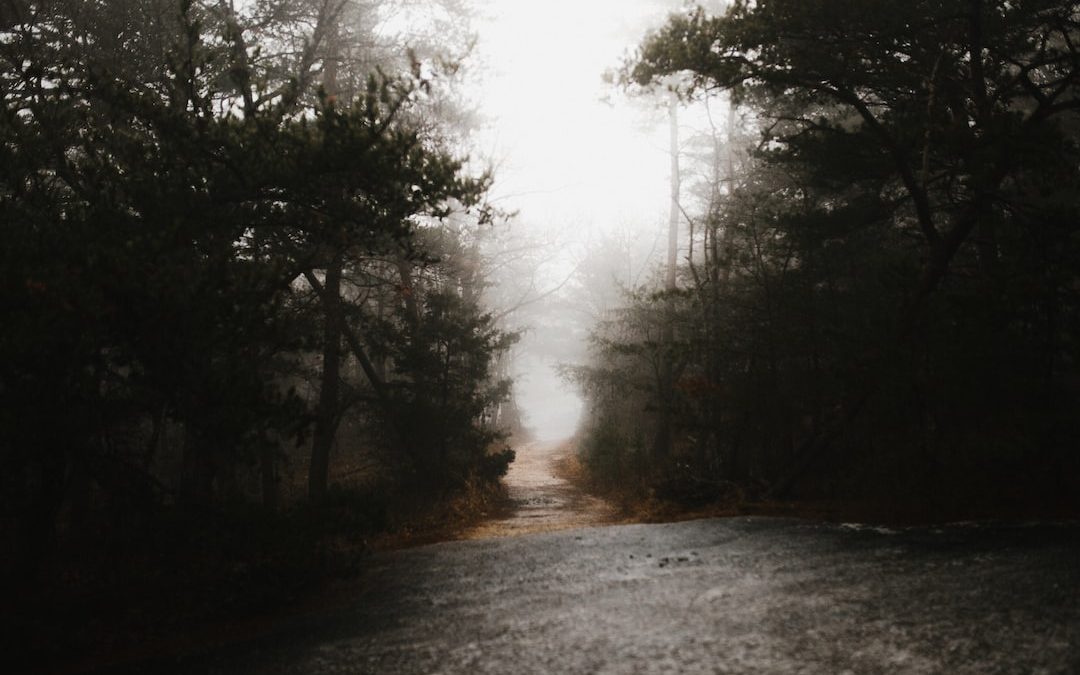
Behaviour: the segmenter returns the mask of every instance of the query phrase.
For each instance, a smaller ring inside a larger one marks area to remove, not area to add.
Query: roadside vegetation
[[[673,133],[672,245],[667,263],[636,284],[622,284],[621,300],[598,316],[587,363],[566,370],[588,401],[579,450],[590,481],[604,490],[687,505],[785,499],[864,503],[869,512],[938,519],[979,515],[1076,515],[1080,490],[1077,405],[1080,401],[1080,234],[1077,208],[1080,191],[1080,31],[1078,3],[1044,0],[1005,3],[959,0],[913,2],[761,0],[677,13],[648,37],[617,75],[626,91],[670,107]],[[708,105],[711,128],[693,137],[681,136],[676,113]]]
[[[414,23],[428,30],[398,36],[392,20],[408,3],[337,0],[123,0],[106,2],[17,0],[0,4],[0,436],[3,589],[9,604],[2,629],[16,659],[29,652],[40,666],[90,651],[109,652],[180,626],[273,609],[356,568],[358,557],[378,541],[407,541],[450,530],[477,517],[500,496],[499,478],[513,459],[507,432],[514,426],[506,359],[515,338],[485,306],[485,238],[505,217],[486,203],[492,176],[472,166],[464,150],[474,118],[457,91],[470,28],[467,7],[450,0],[422,8]]]

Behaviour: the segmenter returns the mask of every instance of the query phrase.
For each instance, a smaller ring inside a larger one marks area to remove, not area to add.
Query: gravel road
[[[185,662],[169,669],[187,673],[975,673],[1080,673],[1080,524],[974,525],[895,529],[749,517],[664,524],[590,527],[444,543],[373,556],[360,593],[346,608],[286,624],[261,641]],[[492,531],[514,535],[522,529],[505,523]],[[562,487],[570,518],[577,498]],[[519,490],[523,513],[536,506]]]

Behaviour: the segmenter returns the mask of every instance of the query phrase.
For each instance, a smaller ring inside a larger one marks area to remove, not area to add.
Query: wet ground
[[[566,443],[542,441],[528,444],[518,448],[517,455],[504,480],[511,502],[509,510],[500,516],[484,523],[466,533],[465,538],[474,539],[507,536],[514,536],[572,528],[607,524],[616,520],[615,510],[602,500],[586,494],[558,475],[557,464],[569,450]]]
[[[361,593],[343,609],[284,623],[268,638],[177,664],[161,664],[153,670],[199,673],[1080,673],[1080,526],[1072,524],[973,525],[892,529],[756,517],[702,520],[669,524],[572,527],[610,513],[603,504],[589,501],[549,473],[554,449],[521,452],[509,485],[518,511],[473,533],[489,537],[379,554],[371,558]]]

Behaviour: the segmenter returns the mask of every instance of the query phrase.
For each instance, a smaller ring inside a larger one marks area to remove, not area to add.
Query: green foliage
[[[505,447],[493,453],[487,453],[479,460],[479,467],[476,471],[477,475],[481,480],[488,481],[494,481],[501,477],[506,475],[510,464],[515,460],[516,454],[512,448]]]
[[[491,406],[506,398],[509,392],[509,382],[487,383],[495,354],[509,347],[514,338],[502,333],[492,325],[491,317],[464,303],[456,293],[437,290],[424,295],[419,320],[411,325],[406,321],[406,333],[391,344],[397,348],[391,354],[398,377],[395,404],[414,472],[422,482],[450,480],[463,483],[472,469],[484,464],[488,447],[500,439],[500,433],[476,423]]]
[[[215,3],[127,0],[116,3],[10,3],[0,28],[0,239],[0,447],[4,469],[4,510],[21,523],[30,565],[47,552],[61,512],[87,508],[86,495],[100,495],[121,518],[136,519],[162,502],[210,503],[244,500],[241,475],[259,465],[270,486],[282,455],[305,441],[314,406],[310,394],[295,386],[308,366],[324,311],[300,279],[320,276],[335,256],[347,259],[351,274],[363,275],[378,267],[376,256],[424,258],[420,229],[434,227],[453,212],[471,212],[481,226],[489,216],[480,204],[490,179],[466,175],[463,161],[441,148],[435,130],[418,112],[427,87],[413,76],[372,76],[357,96],[310,96],[313,50],[286,72],[288,58],[260,59],[259,50],[276,44]],[[485,408],[506,394],[508,383],[490,383],[491,358],[509,342],[460,291],[421,284],[422,312],[387,335],[383,350],[399,370],[391,408],[376,410],[383,426],[408,430],[414,470],[456,480],[475,470],[493,477],[503,472],[511,454],[486,455],[498,435],[481,424]],[[346,296],[353,324],[371,317],[364,295]],[[167,432],[181,448],[173,466],[157,456]],[[289,17],[271,15],[260,29],[271,32]]]
[[[601,330],[590,378],[617,392],[647,384],[645,396],[621,401],[588,387],[593,420],[615,419],[651,400],[676,412],[676,453],[652,474],[689,466],[701,481],[763,481],[783,490],[811,471],[818,493],[923,498],[948,486],[958,494],[1001,494],[1015,480],[1030,500],[1072,490],[1059,476],[1075,467],[1073,408],[1078,400],[1075,330],[1080,308],[1072,291],[1079,268],[1076,225],[1078,158],[1076,110],[1080,109],[1077,3],[1048,1],[1005,3],[940,0],[907,3],[768,1],[736,3],[721,17],[696,10],[674,17],[646,41],[622,78],[633,86],[669,85],[678,74],[688,96],[726,88],[758,121],[759,143],[738,165],[730,192],[715,190],[701,211],[698,254],[682,275],[687,301],[666,303],[682,368],[670,395],[640,372],[657,330]],[[585,447],[611,447],[609,422],[598,422]],[[625,316],[656,314],[652,299],[630,297]],[[659,423],[655,415],[643,422],[645,435]]]

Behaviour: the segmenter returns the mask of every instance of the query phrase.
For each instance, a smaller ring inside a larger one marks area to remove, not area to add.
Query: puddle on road
[[[571,451],[565,442],[533,442],[517,448],[517,455],[504,479],[513,509],[508,515],[484,522],[466,533],[466,539],[512,536],[581,527],[609,524],[617,521],[615,509],[605,501],[586,494],[556,474],[556,463]]]

